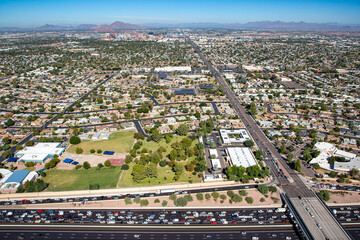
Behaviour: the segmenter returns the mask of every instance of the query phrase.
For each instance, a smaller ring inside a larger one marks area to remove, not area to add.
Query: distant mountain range
[[[312,30],[319,31],[323,30],[334,31],[360,31],[360,25],[347,25],[335,23],[317,23],[295,22],[267,21],[249,22],[244,24],[238,23],[179,23],[175,24],[157,23],[153,23],[138,25],[117,21],[109,25],[107,24],[100,25],[88,24],[83,24],[76,26],[65,26],[51,25],[47,24],[39,27],[28,28],[6,27],[0,28],[0,31],[75,31],[79,30],[85,31],[108,32],[120,30],[126,30],[164,28],[180,28],[203,29],[231,29],[254,30],[308,30],[308,31]]]
[[[78,31],[88,31],[105,32],[109,32],[119,30],[129,30],[142,29],[147,28],[143,26],[131,24],[118,21],[117,21],[109,25],[107,24],[100,25],[88,24],[83,24],[76,26],[65,26],[51,25],[47,24],[39,27],[27,28],[14,28],[8,27],[0,28],[0,31]]]
[[[326,23],[317,23],[295,22],[267,21],[259,21],[257,22],[249,22],[244,24],[238,23],[191,23],[169,24],[154,23],[152,24],[143,24],[147,27],[152,28],[188,28],[195,28],[208,29],[212,28],[219,29],[227,29],[262,30],[336,30],[340,31],[349,30],[349,31],[360,30],[360,25],[346,25],[335,23],[328,24]]]

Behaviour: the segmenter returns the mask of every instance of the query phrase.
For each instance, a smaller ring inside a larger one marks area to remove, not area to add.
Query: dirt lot
[[[330,200],[326,202],[329,203],[355,203],[360,204],[360,193],[355,191],[342,191],[332,190],[328,190],[330,194]]]

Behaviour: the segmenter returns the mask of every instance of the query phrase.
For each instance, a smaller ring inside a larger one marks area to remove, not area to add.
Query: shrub
[[[77,170],[81,168],[83,166],[79,164],[77,165],[76,165],[75,169]]]
[[[265,200],[266,199],[262,198],[261,197],[260,202],[265,202]]]
[[[275,204],[279,202],[280,199],[275,197],[271,197],[271,198]]]
[[[149,205],[149,201],[146,199],[142,199],[140,202],[140,206],[148,206]]]
[[[91,149],[90,152],[90,153],[94,154],[92,153],[95,153],[95,149]]]
[[[81,140],[78,136],[72,136],[70,139],[70,143],[74,145],[78,144],[82,141]]]
[[[75,151],[77,153],[75,154],[79,154],[83,153],[83,149],[79,147],[77,147]]]
[[[135,203],[139,204],[141,200],[140,197],[135,197],[137,198],[134,198],[133,202],[134,200],[134,204]]]
[[[124,200],[126,205],[128,205],[132,204],[132,199],[128,197],[124,197],[126,198]]]
[[[129,169],[129,165],[125,164],[121,166],[121,169],[124,170],[128,170]]]
[[[239,194],[242,196],[247,196],[248,194],[246,190],[242,190],[238,192],[240,193]]]
[[[168,161],[164,160],[163,160],[159,162],[159,165],[162,167],[164,167],[168,165]]]
[[[189,202],[193,201],[193,198],[191,194],[188,194],[183,197]]]
[[[160,203],[160,200],[159,199],[155,199],[154,202],[155,203]]]
[[[204,200],[204,195],[201,193],[197,193],[196,196],[197,200],[202,201]]]
[[[221,193],[220,198],[222,201],[222,202],[227,199],[226,195],[222,194]]]
[[[35,163],[33,162],[26,162],[25,165],[27,167],[31,167],[35,166]]]
[[[217,192],[212,192],[212,196],[216,201],[219,197],[221,195]]]
[[[97,151],[98,154],[101,154],[102,152],[101,148],[100,150],[99,148]]]
[[[254,201],[252,197],[246,197],[245,199],[248,204],[252,204]]]
[[[211,198],[211,195],[208,193],[205,194],[205,199],[208,200],[212,199]]]
[[[162,205],[163,207],[167,206],[168,202],[169,201],[163,200]]]
[[[186,198],[182,197],[179,198],[174,201],[175,206],[180,206],[182,207],[186,206],[188,201],[187,202]]]

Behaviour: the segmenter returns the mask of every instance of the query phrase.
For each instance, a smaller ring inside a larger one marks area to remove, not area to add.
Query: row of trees
[[[242,166],[238,166],[232,165],[234,166],[229,166],[225,169],[225,173],[227,176],[228,180],[239,181],[245,183],[249,182],[249,179],[254,178],[264,178],[268,176],[269,176],[270,172],[268,167],[263,167],[261,168],[257,165],[251,166],[247,168],[246,168]]]

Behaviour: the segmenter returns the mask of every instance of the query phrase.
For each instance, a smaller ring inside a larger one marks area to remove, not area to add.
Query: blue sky
[[[360,24],[360,0],[255,0],[166,0],[95,0],[0,0],[0,26],[37,26],[45,24],[79,24],[83,23],[102,24],[109,24],[117,20],[136,24],[147,23],[177,23],[194,22],[245,23],[251,21],[300,21],[321,23],[332,22],[356,24]]]

